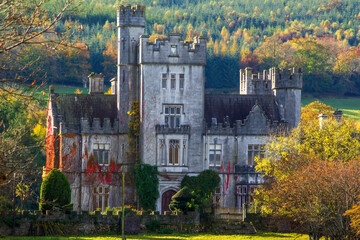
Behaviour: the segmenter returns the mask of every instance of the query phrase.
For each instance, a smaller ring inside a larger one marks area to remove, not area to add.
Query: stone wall
[[[47,211],[47,214],[43,214],[39,211],[30,212],[25,210],[22,214],[15,215],[15,221],[13,221],[13,216],[9,215],[8,217],[2,216],[0,219],[0,236],[11,236],[9,235],[21,236],[65,235],[102,234],[114,234],[121,233],[121,212],[114,211],[109,211],[103,214],[97,211],[93,213],[83,211],[80,215],[74,211],[66,213],[54,212]],[[134,211],[126,209],[125,222],[125,234],[137,234],[146,231],[146,224],[155,220],[161,222],[161,228],[170,228],[175,230],[180,229],[200,229],[200,227],[193,227],[199,225],[200,219],[198,212],[191,212],[186,215],[181,213],[160,215],[159,212],[144,212]],[[14,232],[12,228],[14,222],[15,224]]]

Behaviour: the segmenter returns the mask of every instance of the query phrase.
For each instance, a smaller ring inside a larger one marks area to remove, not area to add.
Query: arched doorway
[[[169,206],[169,205],[171,201],[171,197],[175,194],[176,194],[176,191],[172,190],[169,190],[167,191],[162,194],[161,215],[162,213],[163,215],[165,211],[170,211]]]

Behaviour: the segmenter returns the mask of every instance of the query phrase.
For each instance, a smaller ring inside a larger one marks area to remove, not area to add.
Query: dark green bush
[[[195,202],[194,197],[195,197],[192,193],[189,187],[185,186],[172,197],[172,201],[171,202],[169,205],[170,210],[174,212],[179,211],[184,212],[185,214],[189,211],[194,211],[195,209]]]
[[[61,171],[57,169],[53,169],[45,178],[41,186],[40,195],[40,199],[39,208],[43,213],[47,210],[58,209],[68,211],[72,210],[72,204],[70,204],[71,200],[71,191],[69,183],[65,175]]]
[[[174,231],[170,228],[164,228],[166,229],[162,229],[157,232],[160,234],[172,234],[173,232]]]
[[[159,228],[160,230],[161,223],[157,220],[154,220],[150,221],[151,222],[145,224],[147,230],[151,232],[156,232]]]
[[[157,166],[152,166],[148,164],[140,164],[135,171],[135,182],[138,195],[139,196],[142,208],[146,210],[155,210],[155,207],[156,201],[159,196],[158,185],[159,185],[158,174]]]

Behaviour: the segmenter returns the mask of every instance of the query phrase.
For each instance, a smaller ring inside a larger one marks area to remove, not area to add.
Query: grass
[[[247,235],[222,235],[200,234],[184,234],[162,235],[144,234],[138,235],[126,236],[126,239],[139,240],[183,240],[187,239],[192,240],[296,240],[305,240],[309,239],[308,235],[284,233],[261,233],[263,234]],[[52,240],[103,240],[101,239],[110,240],[120,240],[122,236],[92,236],[70,237],[10,237],[4,239],[15,240]]]
[[[360,98],[350,97],[352,98],[323,98],[319,99],[308,97],[302,99],[302,106],[305,106],[310,103],[317,100],[331,106],[335,109],[339,109],[343,111],[343,113],[346,118],[350,118],[356,121],[360,121]]]

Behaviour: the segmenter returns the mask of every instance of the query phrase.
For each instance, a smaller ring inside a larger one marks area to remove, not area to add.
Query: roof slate
[[[274,96],[270,95],[233,95],[211,94],[207,94],[205,97],[205,119],[208,125],[210,126],[212,122],[212,118],[216,118],[218,123],[223,123],[227,115],[231,126],[238,120],[244,120],[249,114],[255,104],[258,104],[264,112],[267,118],[272,121],[278,121],[280,120],[278,108],[276,105]]]
[[[110,121],[113,123],[116,118],[117,110],[116,95],[92,94],[94,95],[86,94],[60,94],[56,93],[53,101],[55,105],[56,109],[53,110],[57,111],[54,113],[62,116],[63,121],[67,124],[80,124],[81,118],[85,118],[89,120],[91,125],[94,118],[99,118],[102,123],[104,118],[110,118]]]

